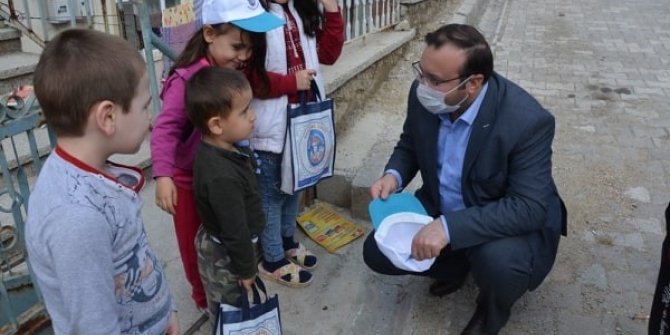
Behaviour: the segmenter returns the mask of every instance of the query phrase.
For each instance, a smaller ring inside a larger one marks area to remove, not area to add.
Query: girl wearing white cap
[[[254,83],[258,81],[253,76],[249,76],[256,99],[251,103],[257,118],[251,144],[259,156],[261,173],[259,180],[262,193],[266,218],[266,226],[261,237],[264,261],[259,266],[259,274],[262,278],[274,281],[292,287],[304,287],[311,283],[312,277],[311,271],[317,266],[317,257],[294,240],[299,194],[286,194],[281,192],[277,185],[281,184],[280,171],[286,126],[287,104],[299,102],[299,91],[307,91],[308,97],[312,97],[310,90],[311,81],[315,80],[320,92],[324,95],[325,91],[319,69],[319,64],[333,64],[340,55],[344,41],[344,23],[336,0],[272,0],[269,4],[269,11],[288,23],[281,29],[276,29],[267,33],[267,53],[266,68],[270,75],[270,88],[268,93],[261,92]],[[323,8],[323,13],[319,9],[319,1]]]
[[[266,91],[268,86],[268,78],[264,68],[266,41],[263,33],[283,25],[284,21],[268,13],[258,0],[204,0],[201,9],[203,27],[192,37],[170,71],[161,94],[163,102],[162,110],[157,119],[151,136],[151,150],[153,165],[153,173],[156,180],[156,203],[160,208],[173,215],[178,244],[187,279],[192,287],[192,297],[198,308],[203,309],[207,307],[206,299],[198,269],[194,240],[200,223],[195,206],[192,187],[193,178],[192,167],[196,149],[201,139],[201,135],[188,120],[185,108],[185,84],[198,70],[208,66],[217,66],[241,70],[245,69],[257,78],[261,78],[257,84],[260,92]]]

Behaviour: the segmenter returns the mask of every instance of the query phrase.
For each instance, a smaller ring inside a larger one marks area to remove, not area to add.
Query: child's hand
[[[256,277],[254,274],[254,276],[248,279],[239,279],[238,282],[239,286],[243,288],[248,291],[251,290],[255,282]]]
[[[155,200],[158,207],[170,214],[173,215],[175,214],[175,208],[177,204],[177,192],[176,187],[172,178],[170,177],[158,177],[156,180],[156,191]]]
[[[179,322],[177,316],[177,312],[175,311],[176,312],[172,312],[167,326],[165,330],[165,335],[179,335]]]
[[[298,72],[295,74],[296,78],[297,88],[298,91],[309,90],[310,88],[312,79],[316,72],[315,70],[307,69],[306,70],[302,70]]]
[[[338,10],[338,5],[336,0],[320,0],[323,6],[325,12],[337,12]]]

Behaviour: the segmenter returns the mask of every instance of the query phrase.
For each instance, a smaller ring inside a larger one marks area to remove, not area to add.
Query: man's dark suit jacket
[[[440,207],[437,143],[440,121],[439,117],[427,111],[420,103],[416,96],[417,81],[413,83],[409,94],[407,114],[400,139],[386,167],[398,171],[404,182],[409,182],[419,170],[424,184],[415,194],[430,215],[436,217],[442,214],[446,217],[450,235],[450,245],[453,250],[472,247],[506,237],[527,235],[534,256],[531,289],[535,288],[547,274],[553,265],[561,232],[566,233],[567,213],[553,181],[551,162],[552,151],[551,147],[555,128],[554,118],[527,92],[497,73],[488,79],[488,89],[474,123],[464,159],[461,186],[465,209],[452,212],[443,212]]]

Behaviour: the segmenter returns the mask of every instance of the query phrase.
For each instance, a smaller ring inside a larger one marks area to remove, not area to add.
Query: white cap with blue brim
[[[204,0],[202,7],[202,23],[211,25],[215,24],[230,23],[244,30],[252,32],[266,32],[280,27],[285,24],[284,20],[266,11],[261,5],[259,0]]]
[[[373,225],[376,231],[374,237],[380,251],[399,269],[416,272],[425,272],[434,264],[435,258],[418,261],[413,258],[411,254],[412,241],[415,235],[427,224],[433,221],[432,217],[428,216],[420,202],[412,195],[408,193],[399,193],[389,196],[386,200],[376,199],[369,204],[369,211]]]

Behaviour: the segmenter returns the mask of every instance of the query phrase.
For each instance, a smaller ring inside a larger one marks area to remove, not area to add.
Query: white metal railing
[[[36,43],[41,46],[58,32],[49,29],[51,24],[68,24],[73,27],[83,23],[92,29],[96,19],[102,18],[102,23],[105,32],[110,32],[110,24],[108,17],[117,15],[117,13],[107,13],[106,0],[0,0],[0,15],[13,26],[21,30],[23,34],[31,38]],[[350,41],[363,36],[369,33],[385,29],[397,23],[400,17],[399,0],[338,0],[345,23],[345,31],[346,41]],[[150,7],[157,7],[163,9],[184,0],[150,0],[146,1]],[[117,3],[117,8],[121,8],[123,0],[112,0]]]
[[[399,0],[338,0],[339,5],[342,10],[342,14],[345,22],[345,31],[346,41],[350,41],[376,31],[382,30],[396,24],[400,18]]]

